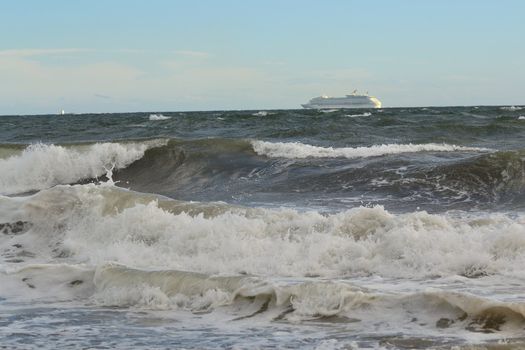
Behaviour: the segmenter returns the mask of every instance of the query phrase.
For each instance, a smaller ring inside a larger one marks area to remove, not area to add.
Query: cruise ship
[[[353,108],[381,108],[381,102],[377,98],[373,96],[369,96],[368,93],[362,94],[357,93],[355,89],[353,93],[344,97],[336,97],[322,96],[313,98],[306,104],[302,104],[302,107],[309,109],[330,109]]]

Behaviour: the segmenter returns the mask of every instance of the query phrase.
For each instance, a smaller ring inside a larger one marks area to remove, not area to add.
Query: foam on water
[[[252,144],[254,151],[258,154],[270,157],[289,158],[333,158],[335,157],[346,158],[375,157],[385,155],[418,152],[486,152],[491,150],[486,148],[470,147],[454,145],[430,143],[428,144],[391,144],[375,145],[367,147],[346,147],[340,148],[315,146],[298,142],[271,142],[255,140]]]
[[[266,116],[275,114],[276,113],[272,113],[267,111],[259,111],[254,113],[253,112],[252,116],[264,117]]]
[[[503,106],[505,107],[500,107],[500,109],[510,111],[516,111],[521,110],[525,107],[517,106]]]
[[[1,223],[24,222],[30,223],[24,234],[3,236],[11,246],[24,237],[32,237],[33,241],[24,238],[24,244],[38,245],[27,249],[44,255],[25,259],[35,262],[50,258],[45,254],[71,256],[76,260],[95,266],[112,260],[129,266],[165,268],[205,273],[248,274],[272,276],[318,276],[329,277],[377,274],[386,277],[419,277],[457,275],[472,276],[502,273],[522,275],[520,267],[525,261],[525,218],[495,214],[482,217],[435,215],[422,212],[394,215],[379,206],[353,209],[330,215],[286,209],[255,209],[218,205],[221,209],[213,211],[198,203],[190,214],[177,201],[170,207],[170,201],[161,203],[148,197],[129,195],[133,192],[91,184],[71,186],[58,186],[29,197],[19,198],[1,197],[2,212]]]
[[[372,113],[368,112],[363,112],[365,113],[357,114],[349,114],[344,116],[354,118],[361,117],[368,117],[372,115]]]
[[[305,322],[327,322],[352,326],[355,332],[404,332],[408,334],[464,336],[466,330],[483,339],[485,333],[496,333],[493,338],[519,335],[525,323],[525,305],[519,298],[520,282],[525,276],[521,268],[525,263],[525,217],[493,213],[481,216],[462,212],[434,215],[422,212],[393,215],[380,206],[357,208],[333,214],[305,211],[235,207],[222,203],[198,203],[174,201],[152,195],[124,190],[109,184],[61,185],[24,197],[0,197],[0,223],[21,229],[7,231],[0,235],[0,249],[3,261],[0,273],[0,297],[15,301],[47,302],[68,301],[103,307],[132,307],[144,310],[174,310],[196,314],[211,313],[210,322],[223,323],[227,320],[252,324],[253,320],[268,325],[275,321],[297,324]],[[497,287],[510,280],[517,281],[516,290],[506,288],[500,293]]]
[[[33,144],[29,146],[20,154],[4,159],[0,159],[0,194],[13,194],[42,189],[59,184],[65,184],[104,175],[108,169],[114,166],[117,169],[125,167],[143,156],[147,149],[165,144],[166,141],[157,140],[137,143],[100,143],[83,146],[66,146],[39,144]]]
[[[155,121],[166,120],[171,119],[171,117],[162,115],[163,114],[150,114],[149,116],[149,120],[151,121]]]
[[[113,263],[106,263],[90,270],[82,266],[66,265],[30,265],[18,270],[0,273],[4,287],[2,294],[20,302],[26,298],[33,300],[52,302],[74,300],[82,300],[102,306],[140,308],[144,310],[178,310],[201,314],[215,311],[221,314],[220,318],[233,321],[254,318],[264,321],[286,321],[297,323],[324,319],[328,322],[358,323],[360,329],[364,330],[381,320],[382,332],[390,330],[420,332],[439,334],[447,328],[449,333],[460,333],[466,330],[476,333],[488,333],[503,332],[508,335],[519,335],[525,323],[525,304],[520,299],[505,301],[489,298],[482,292],[478,295],[463,291],[451,291],[435,288],[422,288],[407,292],[393,291],[360,287],[344,280],[334,281],[312,280],[294,281],[274,280],[248,276],[216,276],[176,270],[154,270],[137,269]]]

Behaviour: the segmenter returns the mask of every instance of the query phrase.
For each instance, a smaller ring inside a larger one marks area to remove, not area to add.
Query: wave
[[[364,330],[381,320],[382,330],[417,327],[438,332],[444,329],[477,332],[522,331],[525,321],[525,304],[517,298],[524,276],[522,267],[525,262],[525,216],[459,212],[438,215],[421,212],[394,214],[381,207],[363,207],[332,214],[286,209],[247,208],[218,203],[184,202],[122,189],[108,184],[57,185],[30,196],[10,197],[0,196],[0,222],[4,224],[23,223],[23,229],[0,234],[0,297],[16,302],[71,301],[121,308],[175,310],[197,313],[219,313],[219,318],[234,321],[256,318],[263,321],[358,323]],[[505,298],[498,294],[499,287],[511,285],[513,280],[517,283]]]
[[[516,150],[514,151],[503,151],[487,154],[460,162],[435,167],[425,174],[428,179],[444,184],[452,186],[456,185],[461,187],[472,195],[485,193],[487,198],[498,199],[503,196],[511,196],[519,199],[525,190],[525,150]],[[417,177],[421,178],[421,174]]]
[[[266,116],[275,114],[276,113],[272,113],[267,111],[258,111],[260,112],[256,112],[251,115],[253,116],[264,117]]]
[[[155,121],[171,119],[171,117],[162,115],[163,114],[150,114],[149,116],[149,120],[151,121]]]
[[[0,194],[14,194],[47,188],[59,184],[66,184],[102,176],[111,168],[122,169],[143,156],[147,149],[165,144],[167,141],[155,140],[144,142],[112,143],[100,143],[88,145],[62,146],[58,145],[34,144],[27,146],[21,153],[0,160]]]
[[[253,148],[257,154],[271,157],[290,158],[327,158],[338,157],[347,158],[374,157],[393,154],[420,152],[487,152],[491,150],[484,148],[470,147],[453,145],[429,143],[430,144],[390,144],[376,145],[368,147],[347,147],[339,148],[315,146],[298,142],[280,142],[252,141]]]
[[[0,193],[10,195],[48,188],[60,184],[70,184],[89,181],[95,182],[113,167],[113,179],[121,185],[142,192],[155,193],[185,200],[223,200],[240,203],[263,201],[270,194],[274,200],[289,200],[297,193],[303,193],[301,201],[322,197],[322,193],[335,194],[354,206],[367,201],[388,205],[390,200],[402,199],[409,208],[424,205],[431,206],[456,205],[461,208],[462,203],[487,204],[521,205],[525,186],[522,151],[493,151],[483,148],[438,144],[400,144],[336,148],[315,146],[299,143],[274,143],[265,141],[229,139],[205,139],[189,140],[174,139],[62,146],[37,144],[24,148],[6,148],[10,156],[0,160]],[[442,161],[429,165],[424,161],[425,153],[447,152]],[[408,153],[417,158],[415,162],[396,157],[375,159],[374,157]],[[371,199],[361,196],[364,192],[372,195]],[[353,194],[357,194],[354,202],[349,202]],[[330,203],[336,203],[332,194]]]
[[[13,156],[17,156],[20,155],[27,146],[26,145],[14,144],[0,144],[0,161],[3,159],[9,158]]]
[[[346,115],[344,116],[354,118],[359,117],[368,117],[372,115],[373,114],[369,112],[365,112],[361,114],[353,114]]]
[[[501,110],[514,111],[522,110],[525,107],[517,106],[503,106],[505,107],[500,107]]]
[[[359,287],[347,281],[315,281],[276,282],[269,278],[239,275],[221,276],[170,269],[159,270],[134,268],[112,262],[89,268],[81,265],[61,264],[35,264],[0,274],[3,284],[2,296],[15,296],[19,299],[44,300],[54,301],[59,300],[88,299],[102,306],[158,309],[185,310],[200,314],[221,310],[233,321],[259,317],[264,320],[301,322],[318,320],[322,322],[347,323],[359,322],[365,328],[381,319],[384,328],[414,327],[414,321],[421,327],[440,332],[447,328],[482,333],[492,333],[512,330],[520,332],[525,324],[525,304],[521,301],[501,301],[486,295],[480,296],[468,292],[431,288],[409,292],[400,291],[387,293],[378,286],[372,289]]]
[[[116,187],[88,184],[71,186],[57,186],[28,197],[0,197],[1,221],[5,223],[27,222],[27,227],[17,234],[2,235],[0,243],[7,244],[6,251],[25,262],[76,260],[96,266],[107,261],[114,261],[131,266],[182,270],[210,274],[250,274],[262,276],[321,276],[325,277],[378,275],[386,277],[418,277],[460,275],[470,278],[502,272],[520,277],[525,260],[524,218],[492,214],[481,217],[465,214],[458,217],[418,212],[394,215],[380,206],[356,208],[333,214],[322,214],[316,211],[300,212],[289,209],[244,208],[218,203],[198,203],[174,201],[120,189]],[[16,256],[23,250],[32,254]],[[23,248],[14,248],[13,244],[21,244]]]
[[[419,292],[388,294],[357,287],[347,282],[316,281],[277,285],[261,278],[242,276],[214,276],[174,270],[153,271],[135,269],[115,264],[106,264],[96,269],[94,283],[97,288],[96,300],[104,305],[119,306],[141,305],[149,307],[172,308],[181,306],[195,312],[209,311],[220,306],[231,305],[240,299],[247,299],[258,305],[259,310],[244,315],[236,319],[252,317],[260,313],[271,313],[274,319],[286,319],[292,321],[300,321],[338,316],[346,316],[349,322],[377,320],[377,313],[383,313],[381,319],[390,321],[389,317],[417,315],[420,320],[432,320],[429,324],[437,328],[451,328],[456,323],[470,331],[487,333],[501,330],[502,326],[510,323],[519,329],[525,322],[525,302],[504,302],[463,292],[454,292],[436,289],[431,289]],[[390,310],[390,315],[384,315],[385,310]]]

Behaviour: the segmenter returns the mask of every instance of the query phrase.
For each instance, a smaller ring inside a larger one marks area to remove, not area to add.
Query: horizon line
[[[191,110],[164,110],[136,111],[102,112],[65,112],[64,114],[58,113],[45,113],[23,114],[0,114],[0,117],[27,116],[44,116],[77,115],[93,114],[97,115],[102,114],[111,114],[154,113],[185,113],[208,112],[249,111],[274,111],[297,110],[302,110],[306,111],[311,110],[321,110],[319,109],[293,108],[257,108],[251,109],[213,109]],[[342,110],[346,109],[351,110],[377,110],[388,109],[411,108],[457,108],[480,107],[523,107],[525,104],[499,104],[495,105],[489,104],[487,105],[448,105],[404,106],[390,106],[378,108],[332,108],[335,110]]]

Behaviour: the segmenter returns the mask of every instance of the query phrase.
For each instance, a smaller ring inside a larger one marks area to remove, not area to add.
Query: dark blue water
[[[127,188],[142,192],[155,193],[182,200],[216,200],[245,205],[312,207],[328,210],[336,210],[363,205],[381,204],[394,211],[411,211],[417,208],[435,212],[453,209],[485,208],[497,210],[523,208],[525,185],[524,157],[525,151],[525,120],[521,118],[525,111],[519,107],[479,107],[413,108],[392,108],[376,110],[356,110],[322,111],[308,110],[234,111],[158,113],[97,114],[28,116],[5,116],[0,118],[0,144],[5,156],[32,143],[69,145],[102,142],[138,142],[155,139],[167,140],[167,144],[147,150],[143,157],[121,169],[114,171],[115,179]],[[256,140],[269,142],[273,150],[257,151],[252,144]],[[87,175],[73,180],[85,182],[94,180]],[[433,145],[421,151],[410,146]],[[439,145],[446,147],[459,146],[454,150],[440,149]],[[309,146],[322,147],[322,154]],[[383,147],[383,151],[373,152],[375,147]],[[284,156],[273,151],[289,152]],[[398,145],[405,147],[396,151]]]

